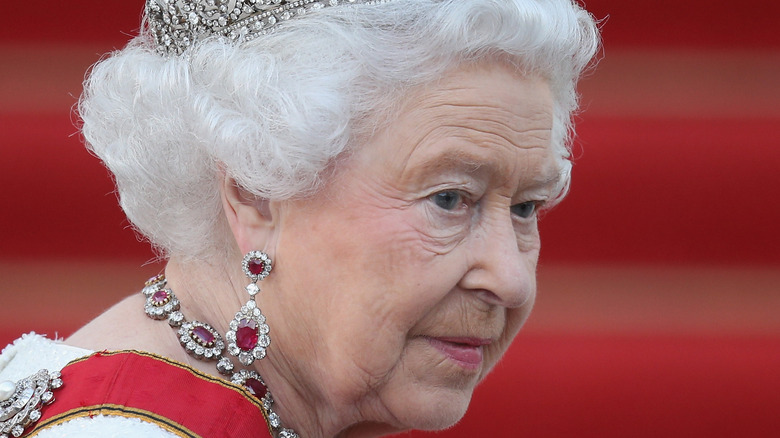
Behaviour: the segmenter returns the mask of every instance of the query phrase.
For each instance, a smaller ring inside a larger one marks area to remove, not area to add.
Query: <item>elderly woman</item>
[[[115,175],[122,208],[137,229],[167,258],[165,272],[61,343],[30,334],[7,347],[0,361],[0,436],[76,437],[80,436],[337,437],[377,436],[409,429],[443,429],[457,422],[465,412],[474,389],[505,352],[530,312],[535,297],[535,271],[540,245],[536,221],[538,210],[552,206],[566,193],[570,171],[567,148],[576,101],[575,82],[597,49],[598,34],[592,17],[569,0],[301,0],[148,0],[144,31],[127,46],[93,67],[79,108],[88,145]]]

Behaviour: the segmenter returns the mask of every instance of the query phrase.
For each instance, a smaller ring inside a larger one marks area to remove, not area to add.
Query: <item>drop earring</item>
[[[237,357],[243,366],[250,366],[254,361],[263,359],[266,355],[266,349],[270,344],[269,327],[266,323],[266,319],[262,312],[257,306],[255,296],[261,291],[256,282],[264,280],[269,274],[272,268],[272,261],[265,252],[258,251],[251,251],[245,255],[242,264],[242,270],[251,281],[246,287],[249,299],[236,314],[234,318],[229,324],[229,330],[226,335],[228,353]]]

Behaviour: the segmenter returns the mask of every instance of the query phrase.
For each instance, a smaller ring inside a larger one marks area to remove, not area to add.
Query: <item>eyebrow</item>
[[[563,178],[563,171],[559,168],[557,171],[542,179],[535,179],[533,186],[538,187],[543,187],[560,184],[560,183]]]
[[[424,161],[417,167],[419,172],[429,173],[443,170],[453,168],[469,173],[473,173],[485,168],[493,171],[497,170],[493,164],[483,161],[471,154],[460,151],[449,150],[443,154],[434,156]]]
[[[501,164],[483,160],[471,153],[460,151],[449,150],[442,154],[431,157],[420,164],[416,167],[413,173],[414,177],[443,171],[449,169],[455,169],[462,172],[470,174],[480,173],[481,174],[494,174],[500,171]],[[558,185],[563,177],[562,169],[556,168],[554,171],[549,173],[545,172],[532,180],[523,184],[524,188],[538,188]]]

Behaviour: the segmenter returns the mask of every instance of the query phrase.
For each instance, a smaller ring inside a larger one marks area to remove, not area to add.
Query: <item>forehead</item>
[[[506,178],[510,181],[525,180],[529,183],[544,183],[557,178],[558,170],[551,146],[551,136],[553,105],[549,87],[544,80],[533,77],[525,77],[499,64],[486,66],[472,66],[451,72],[435,83],[412,91],[404,100],[399,117],[384,131],[383,138],[377,139],[374,152],[382,155],[385,168],[390,167],[403,179],[413,179],[442,170],[461,170],[467,172],[479,172]]]

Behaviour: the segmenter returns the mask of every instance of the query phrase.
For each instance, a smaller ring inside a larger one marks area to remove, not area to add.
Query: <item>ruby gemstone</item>
[[[197,326],[192,329],[192,336],[198,344],[202,346],[209,347],[213,346],[215,339],[214,335],[203,326]]]
[[[250,272],[254,275],[258,275],[262,274],[265,268],[265,265],[263,261],[258,259],[251,259],[248,263],[248,267]]]
[[[266,395],[267,389],[259,380],[253,378],[249,378],[244,382],[244,386],[248,389],[251,394],[260,399],[261,399]]]
[[[166,304],[169,298],[168,292],[165,290],[159,290],[152,295],[152,304],[156,306],[160,306]]]
[[[258,336],[257,325],[255,321],[250,319],[240,319],[236,334],[236,343],[239,348],[246,351],[254,349],[257,345],[258,341]]]

